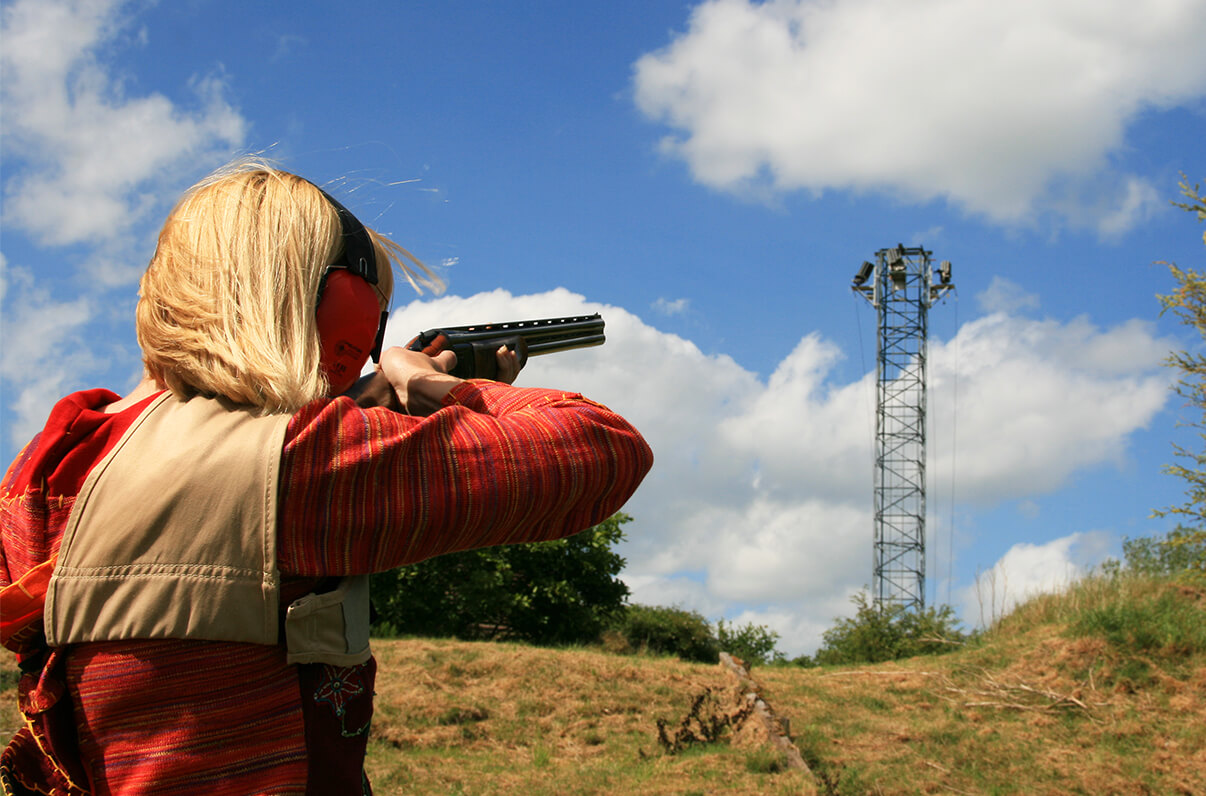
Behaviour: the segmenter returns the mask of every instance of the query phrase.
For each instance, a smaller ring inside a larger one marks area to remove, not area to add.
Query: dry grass
[[[717,743],[676,755],[665,755],[657,739],[658,718],[677,724],[705,688],[722,694],[732,686],[731,676],[717,666],[687,664],[673,659],[618,656],[595,650],[550,650],[517,645],[428,640],[374,642],[379,662],[377,708],[367,765],[376,793],[677,794],[720,792],[742,794],[809,792],[810,783],[804,773],[748,770],[777,768],[762,750]]]
[[[1137,653],[1100,637],[1069,634],[1073,613],[1065,604],[1045,603],[1025,606],[976,647],[945,656],[842,669],[759,668],[753,674],[776,714],[791,720],[791,733],[815,776],[782,768],[772,752],[742,744],[741,733],[670,756],[658,743],[658,719],[676,727],[704,688],[723,694],[733,683],[723,668],[649,657],[612,655],[601,650],[550,650],[517,645],[430,640],[375,641],[380,669],[368,767],[377,794],[798,794],[1206,794],[1206,652],[1153,649]],[[0,665],[7,691],[0,698],[0,731],[15,729],[10,658]],[[1181,595],[1206,622],[1206,600],[1191,590]]]

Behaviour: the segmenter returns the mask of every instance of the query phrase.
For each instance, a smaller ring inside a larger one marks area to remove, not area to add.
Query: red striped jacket
[[[346,398],[313,402],[290,419],[282,452],[278,526],[278,562],[284,580],[283,603],[310,590],[318,578],[381,571],[444,553],[504,543],[549,540],[573,534],[610,516],[630,497],[652,464],[652,453],[638,432],[619,415],[576,394],[471,380],[452,390],[442,410],[425,419],[356,405]],[[358,792],[360,780],[373,691],[374,661],[347,670],[319,664],[288,667],[281,647],[171,640],[91,643],[53,652],[47,670],[64,678],[74,709],[78,748],[85,783],[94,793],[255,794]],[[118,439],[147,402],[113,415],[100,411],[119,396],[96,389],[68,396],[55,406],[45,428],[14,462],[0,487],[0,588],[54,555],[74,499],[88,472]],[[71,792],[21,733],[5,751],[6,766],[22,760],[30,785],[44,789],[58,777],[60,792]],[[22,688],[27,703],[44,692]]]

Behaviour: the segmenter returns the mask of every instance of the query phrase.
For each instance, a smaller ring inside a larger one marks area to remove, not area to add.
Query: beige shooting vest
[[[50,647],[94,641],[165,638],[277,644],[280,625],[280,576],[277,567],[277,494],[280,456],[289,415],[258,416],[223,399],[193,398],[184,402],[166,391],[145,409],[108,454],[89,473],[70,514],[46,597],[45,632]],[[346,666],[368,659],[368,576],[345,578],[333,592],[307,595],[289,606],[285,623],[289,663],[327,662]]]

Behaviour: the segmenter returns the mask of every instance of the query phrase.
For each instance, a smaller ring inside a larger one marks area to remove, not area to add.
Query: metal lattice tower
[[[867,298],[878,311],[877,399],[874,495],[873,604],[880,608],[925,609],[925,587],[927,320],[929,307],[952,288],[950,262],[941,262],[935,283],[930,250],[900,246],[876,251],[876,263],[864,262],[854,281],[853,290]]]

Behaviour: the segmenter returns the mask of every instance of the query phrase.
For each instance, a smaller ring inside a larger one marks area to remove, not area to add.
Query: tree
[[[1110,559],[1103,563],[1102,568],[1105,574],[1113,576],[1118,575],[1124,567],[1130,573],[1153,576],[1177,575],[1188,570],[1201,569],[1206,557],[1206,534],[1192,531],[1182,526],[1164,535],[1132,539],[1124,537],[1122,544],[1124,562]]]
[[[1185,463],[1167,465],[1163,471],[1185,480],[1187,501],[1180,505],[1155,511],[1156,516],[1171,515],[1185,519],[1188,523],[1167,536],[1160,544],[1196,550],[1187,568],[1202,570],[1206,567],[1206,502],[1206,450],[1195,452],[1173,443],[1175,456]],[[1158,296],[1163,312],[1171,312],[1184,324],[1194,329],[1206,341],[1206,275],[1189,268],[1183,269],[1172,263],[1168,263],[1175,285],[1173,293]],[[1190,426],[1199,429],[1199,436],[1206,442],[1206,365],[1206,354],[1184,350],[1172,352],[1164,363],[1180,373],[1174,389],[1200,416]],[[1206,221],[1206,201],[1198,185],[1190,186],[1184,178],[1180,183],[1181,193],[1189,201],[1172,204],[1196,215],[1200,221]],[[1202,239],[1206,245],[1206,231]]]
[[[564,644],[594,641],[611,618],[624,607],[629,588],[616,577],[627,562],[611,548],[625,537],[621,526],[632,518],[619,512],[607,520],[574,536],[554,541],[501,546],[448,554],[373,576],[372,598],[377,617],[374,628],[377,633],[434,636],[452,636],[464,639],[515,639],[537,644]]]

